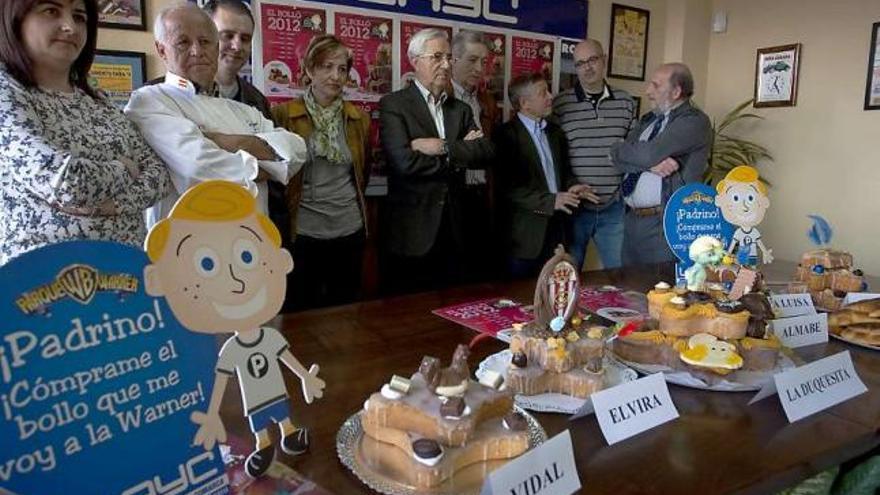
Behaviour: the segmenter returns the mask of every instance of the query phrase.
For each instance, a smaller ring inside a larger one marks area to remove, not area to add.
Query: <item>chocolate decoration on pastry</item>
[[[738,313],[746,310],[744,305],[738,301],[723,300],[719,300],[714,303],[717,310],[723,313],[731,314],[734,313]]]
[[[741,297],[740,302],[750,314],[747,330],[747,336],[755,338],[764,338],[766,330],[766,321],[775,317],[772,307],[767,297],[763,293],[753,292]]]
[[[603,356],[595,356],[588,359],[585,368],[586,370],[593,373],[600,373],[603,369]]]
[[[527,423],[525,419],[520,414],[515,412],[511,412],[504,416],[503,420],[505,425],[509,430],[514,431],[523,431],[527,429]]]
[[[863,276],[864,274],[862,270],[860,269],[855,269],[853,272],[854,275],[859,276]]]
[[[711,295],[705,292],[699,291],[689,291],[683,296],[688,306],[699,303],[710,302],[712,299]]]
[[[846,296],[846,291],[836,290],[834,290],[833,293],[834,296],[840,298],[842,298]]]
[[[459,397],[449,397],[440,407],[440,415],[446,417],[461,418],[465,410],[465,403],[463,398]]]
[[[443,452],[442,448],[438,442],[434,440],[426,438],[422,438],[414,441],[412,444],[412,450],[416,456],[422,459],[433,459],[439,457]]]
[[[438,370],[437,377],[436,387],[455,387],[468,380],[470,373],[467,361],[469,354],[469,350],[466,345],[460,344],[455,351],[449,366]]]
[[[439,381],[440,359],[430,356],[424,356],[419,368],[419,372],[425,380],[428,387],[432,392],[436,389],[437,383]]]
[[[511,362],[515,366],[521,368],[525,368],[528,364],[528,360],[526,354],[522,352],[517,352],[513,354]]]

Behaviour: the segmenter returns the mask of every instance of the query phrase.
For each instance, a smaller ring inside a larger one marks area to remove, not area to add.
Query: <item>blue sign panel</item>
[[[700,183],[692,183],[679,188],[670,198],[665,209],[664,218],[664,231],[668,245],[678,259],[677,274],[693,264],[688,255],[689,246],[699,236],[708,235],[719,239],[725,247],[730,245],[734,229],[733,225],[724,220],[720,210],[714,203],[716,192],[713,187]]]
[[[382,10],[394,13],[435,18],[450,21],[463,22],[579,39],[583,39],[586,35],[588,8],[586,0],[326,0],[320,3]]]
[[[227,481],[218,448],[210,450],[191,446],[198,427],[190,421],[190,413],[208,409],[218,345],[213,337],[184,330],[163,300],[150,297],[144,293],[143,270],[148,258],[138,249],[108,242],[79,241],[54,245],[23,255],[0,269],[0,305],[3,323],[0,329],[0,458],[0,492],[27,495],[51,493],[129,495],[180,493],[228,494]]]

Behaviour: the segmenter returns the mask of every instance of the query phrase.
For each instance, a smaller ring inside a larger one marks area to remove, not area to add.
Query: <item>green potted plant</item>
[[[752,103],[754,99],[749,99],[738,105],[725,115],[719,124],[713,121],[713,141],[708,166],[703,178],[704,182],[711,185],[722,179],[733,168],[739,165],[751,165],[756,166],[759,161],[764,160],[773,161],[773,157],[766,148],[752,141],[732,136],[729,132],[730,127],[735,123],[751,119],[758,119],[763,120],[762,116],[745,111]]]

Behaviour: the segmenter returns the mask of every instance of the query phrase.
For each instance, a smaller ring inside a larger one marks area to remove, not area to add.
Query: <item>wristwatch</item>
[[[448,155],[449,151],[448,143],[445,139],[443,142],[443,144],[441,150],[441,155]]]

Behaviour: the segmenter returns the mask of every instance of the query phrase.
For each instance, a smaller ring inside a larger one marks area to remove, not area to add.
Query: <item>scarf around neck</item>
[[[343,121],[342,114],[343,102],[342,98],[337,98],[331,105],[324,107],[317,103],[310,89],[304,95],[304,103],[313,123],[314,131],[310,140],[314,148],[315,155],[322,157],[335,164],[344,164],[346,158],[339,139]]]

